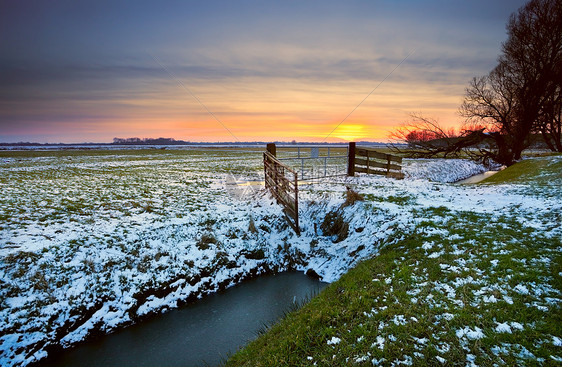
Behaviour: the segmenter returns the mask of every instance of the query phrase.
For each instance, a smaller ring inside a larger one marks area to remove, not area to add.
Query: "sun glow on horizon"
[[[335,129],[331,136],[347,141],[352,141],[361,140],[367,138],[366,130],[365,125],[361,124],[347,124],[343,123]]]
[[[157,138],[161,137],[194,142],[283,141],[316,142],[387,141],[389,132],[401,123],[408,120],[408,112],[422,110],[423,115],[443,117],[445,124],[453,120],[458,97],[453,96],[445,100],[438,92],[423,88],[423,93],[402,91],[400,84],[386,83],[385,89],[374,95],[347,119],[341,120],[364,96],[363,90],[370,88],[367,82],[353,83],[345,86],[344,92],[331,88],[327,91],[320,87],[331,84],[319,81],[285,80],[284,89],[275,89],[272,85],[246,79],[246,92],[233,88],[239,93],[228,93],[210,82],[205,85],[204,93],[198,90],[209,112],[194,100],[177,91],[177,85],[168,86],[175,94],[165,98],[156,93],[152,99],[144,95],[138,102],[134,99],[123,101],[106,100],[107,108],[101,108],[103,103],[96,104],[96,110],[86,109],[84,103],[68,102],[64,105],[76,118],[63,117],[61,122],[18,124],[4,130],[0,140],[75,143],[87,141],[110,142],[114,138]],[[441,101],[438,106],[426,103],[428,99]],[[276,90],[276,95],[268,95],[264,90]],[[229,81],[236,87],[241,82]],[[38,114],[49,111],[39,110]]]

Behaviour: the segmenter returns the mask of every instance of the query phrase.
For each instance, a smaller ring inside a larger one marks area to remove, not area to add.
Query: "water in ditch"
[[[486,171],[488,172],[481,173],[456,182],[458,184],[471,184],[480,182],[489,177],[500,171]]]
[[[327,284],[308,277],[302,273],[288,272],[275,275],[261,276],[221,292],[207,296],[201,300],[142,322],[101,338],[65,351],[44,361],[40,366],[182,366],[216,366],[229,355],[256,337],[259,330],[281,318],[284,313],[321,291]]]

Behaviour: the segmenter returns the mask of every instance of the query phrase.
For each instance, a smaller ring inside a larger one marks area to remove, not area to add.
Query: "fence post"
[[[349,142],[348,153],[348,166],[347,175],[350,176],[354,176],[355,172],[355,149],[356,143],[354,142]]]
[[[276,147],[275,143],[268,143],[266,147],[266,149],[269,153],[275,157],[276,157]]]
[[[294,189],[295,201],[295,213],[296,217],[294,218],[295,222],[295,231],[297,235],[300,235],[299,217],[298,210],[298,174],[294,172],[294,183],[295,191]]]
[[[387,154],[387,177],[390,176],[390,168],[391,162],[390,158],[391,159],[390,155]]]
[[[272,162],[271,164],[273,169],[272,170],[273,174],[272,176],[273,186],[269,185],[266,185],[266,189],[267,188],[271,189],[277,193],[278,191],[278,167]],[[271,154],[272,156],[276,157],[276,147],[275,143],[268,143],[266,147],[267,152]],[[266,170],[264,166],[265,171],[264,171],[267,177],[267,168]]]
[[[269,188],[268,181],[268,175],[267,177],[268,169],[268,161],[266,153],[263,153],[264,171],[264,185],[267,190]]]

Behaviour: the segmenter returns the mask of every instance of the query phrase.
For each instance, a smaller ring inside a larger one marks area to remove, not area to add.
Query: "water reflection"
[[[455,183],[460,184],[471,184],[480,182],[489,177],[495,174],[500,171],[488,171],[483,173],[472,176],[463,180],[458,181]]]
[[[270,324],[277,320],[296,302],[300,302],[321,291],[327,284],[318,282],[301,273],[290,272],[253,279],[220,293],[207,296],[202,300],[143,322],[97,340],[67,351],[62,355],[46,361],[42,366],[217,366],[220,361],[255,337],[258,330],[265,324]]]

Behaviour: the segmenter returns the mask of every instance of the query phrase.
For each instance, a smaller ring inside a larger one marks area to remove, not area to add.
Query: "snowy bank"
[[[199,152],[154,152],[155,156],[145,155],[123,157],[118,153],[108,156],[50,157],[10,160],[1,163],[5,174],[1,182],[5,195],[0,206],[0,215],[4,218],[0,233],[1,255],[0,363],[5,366],[24,365],[45,357],[48,348],[60,346],[67,347],[85,339],[94,332],[108,332],[232,285],[249,276],[289,269],[305,270],[312,269],[326,281],[334,281],[360,260],[375,255],[384,246],[398,241],[410,232],[422,218],[420,214],[426,208],[445,207],[451,210],[482,212],[535,211],[545,205],[560,209],[560,203],[526,196],[508,187],[459,187],[445,184],[482,171],[482,167],[457,160],[408,160],[404,169],[408,178],[402,181],[370,176],[360,176],[301,186],[300,196],[301,236],[297,236],[285,222],[281,210],[260,186],[241,186],[234,196],[227,183],[261,172],[261,160],[252,153],[229,152],[227,156],[210,157]],[[345,205],[346,186],[367,198],[352,205]],[[345,228],[334,232],[330,220],[345,223]]]
[[[425,179],[436,182],[453,183],[484,172],[488,170],[483,164],[468,160],[462,159],[405,159],[403,162],[403,171],[406,177],[412,179]]]

